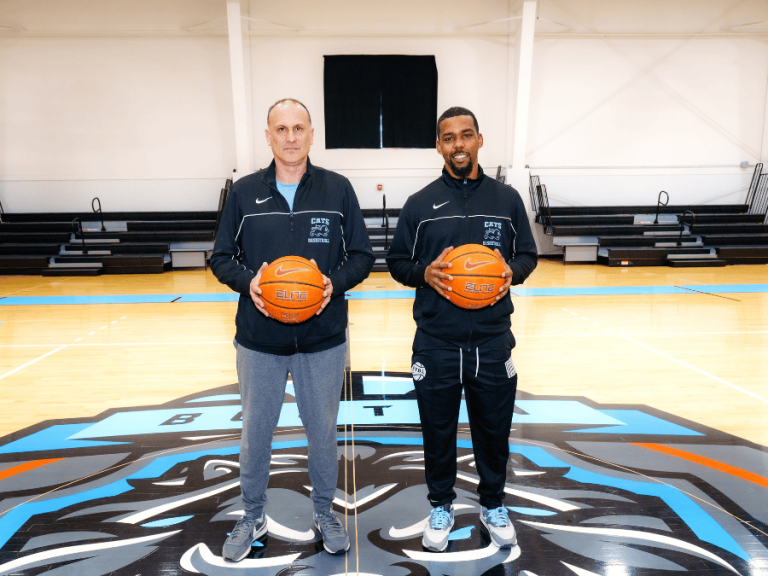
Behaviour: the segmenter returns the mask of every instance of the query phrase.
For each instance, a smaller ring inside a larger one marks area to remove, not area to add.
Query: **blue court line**
[[[579,287],[533,288],[519,288],[512,286],[510,290],[513,296],[525,297],[538,296],[601,296],[624,295],[648,295],[677,294],[690,294],[691,292],[680,287],[674,286],[627,286]],[[699,291],[707,291],[705,287],[698,287]]]
[[[690,294],[694,291],[711,294],[726,293],[763,293],[768,292],[768,284],[742,284],[740,285],[700,285],[678,286],[625,286],[541,288],[518,288],[513,285],[510,289],[513,295],[524,297],[539,296],[554,296],[635,295],[686,294]]]
[[[382,299],[414,299],[416,290],[395,290],[393,291],[355,291],[346,293],[346,298],[353,300]]]
[[[50,305],[117,304],[152,303],[167,303],[180,295],[155,294],[157,295],[103,295],[81,296],[55,296],[23,297],[8,297],[0,300],[0,305]]]
[[[17,305],[79,305],[102,304],[134,304],[157,303],[170,303],[175,300],[179,302],[222,302],[237,301],[240,295],[236,293],[204,293],[200,294],[157,294],[135,295],[103,295],[81,296],[44,296],[22,297],[9,297],[0,299],[0,306]]]
[[[235,293],[214,293],[210,294],[189,294],[181,295],[179,302],[236,302],[239,298],[239,294]]]
[[[635,295],[690,294],[695,292],[711,294],[740,293],[768,293],[768,284],[737,284],[733,285],[649,286],[556,287],[548,288],[533,288],[511,287],[511,294],[516,297],[559,296],[602,296]],[[240,295],[236,293],[200,293],[194,294],[103,295],[81,296],[33,296],[0,298],[0,306],[23,305],[73,305],[171,303],[236,302]],[[356,300],[415,299],[415,290],[391,290],[389,291],[353,291],[346,294],[347,299]]]
[[[694,285],[688,286],[684,286],[683,288],[716,294],[717,293],[733,293],[768,292],[768,284],[756,284],[754,285],[744,284],[738,285],[710,285],[698,286]]]

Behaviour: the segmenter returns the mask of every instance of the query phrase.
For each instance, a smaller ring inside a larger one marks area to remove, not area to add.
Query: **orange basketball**
[[[452,281],[448,280],[442,281],[454,290],[447,293],[451,302],[465,309],[476,309],[484,307],[494,302],[500,288],[506,280],[501,276],[504,271],[504,262],[495,252],[484,246],[477,244],[467,244],[454,249],[446,257],[444,261],[452,263],[452,267],[442,271],[454,277]]]
[[[302,322],[312,317],[319,309],[323,300],[323,275],[315,265],[307,259],[297,256],[286,256],[275,260],[264,270],[259,283],[262,293],[261,298],[270,316],[284,323],[295,323]]]

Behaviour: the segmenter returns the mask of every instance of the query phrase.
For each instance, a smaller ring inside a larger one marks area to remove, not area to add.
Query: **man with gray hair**
[[[349,180],[338,174],[312,165],[308,157],[314,134],[307,107],[293,99],[282,99],[268,109],[266,138],[275,158],[268,168],[239,179],[232,187],[224,209],[211,260],[211,269],[219,280],[240,294],[236,319],[237,369],[243,408],[243,423],[240,455],[243,514],[223,546],[222,557],[239,562],[250,553],[253,542],[267,533],[266,497],[273,432],[279,421],[289,372],[293,382],[299,414],[307,436],[308,466],[314,512],[313,520],[322,537],[325,550],[335,555],[349,550],[349,536],[332,508],[338,474],[337,443],[337,420],[345,367],[347,310],[344,293],[366,279],[375,261],[357,198]],[[322,273],[325,287],[323,305],[313,318],[299,324],[284,324],[269,316],[261,298],[260,277],[270,261],[292,254],[314,261]]]

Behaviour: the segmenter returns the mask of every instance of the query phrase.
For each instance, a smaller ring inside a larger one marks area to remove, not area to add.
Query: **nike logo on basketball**
[[[273,197],[268,197],[268,198],[261,200],[262,199],[257,199],[254,201],[258,204],[259,204],[263,203],[272,198]]]
[[[281,264],[275,272],[275,276],[281,277],[290,273],[298,271],[306,270],[306,268],[295,268],[283,270]]]
[[[488,261],[472,262],[469,258],[465,263],[465,269],[470,270],[484,265],[493,263],[493,261]]]
[[[435,209],[435,210],[449,203],[451,201],[447,201],[439,205],[434,205],[433,203],[433,209]]]

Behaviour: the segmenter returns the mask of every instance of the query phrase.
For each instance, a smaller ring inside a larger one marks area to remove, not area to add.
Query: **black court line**
[[[180,296],[170,301],[172,303],[176,302],[182,298],[182,296]]]
[[[713,293],[706,292],[695,290],[694,289],[682,286],[676,286],[674,287],[686,290],[687,290],[701,294],[705,295],[709,295],[717,297],[734,301],[741,302],[741,300],[734,298],[732,298]]]

